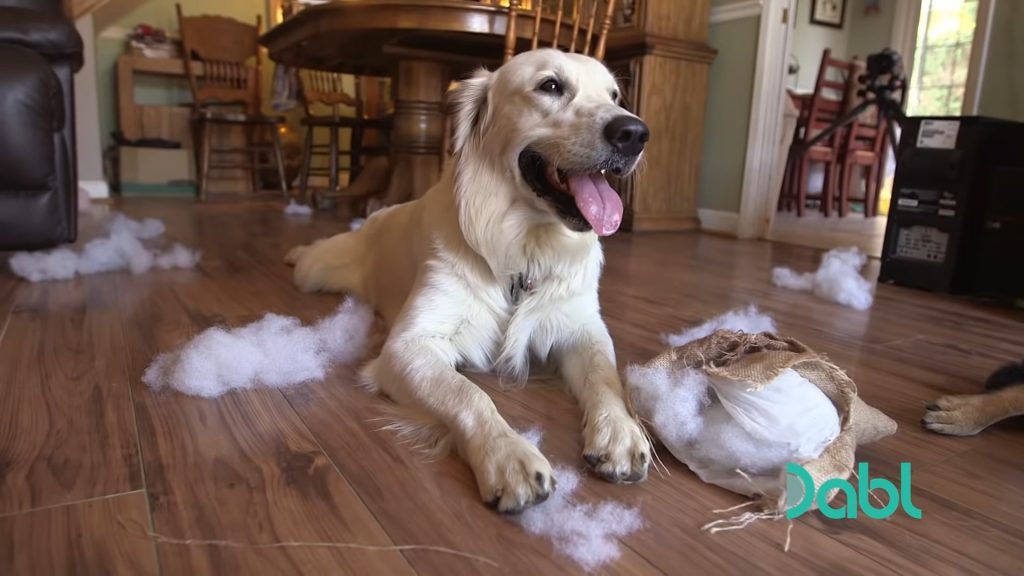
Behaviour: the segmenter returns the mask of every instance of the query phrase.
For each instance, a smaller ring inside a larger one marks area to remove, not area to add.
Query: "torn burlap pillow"
[[[787,506],[785,461],[800,464],[814,481],[815,491],[828,479],[847,479],[854,469],[855,447],[889,436],[896,431],[896,422],[858,398],[856,385],[841,369],[800,342],[768,333],[747,333],[723,329],[667,351],[645,363],[629,367],[626,380],[635,409],[658,439],[705,481],[759,499],[765,512],[782,513]],[[802,496],[789,494],[790,503],[798,501]],[[835,493],[825,496],[830,502]]]

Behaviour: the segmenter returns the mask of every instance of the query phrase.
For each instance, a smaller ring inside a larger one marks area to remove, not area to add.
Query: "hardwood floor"
[[[279,204],[213,204],[197,207],[188,202],[134,200],[117,207],[130,215],[162,217],[170,236],[204,251],[198,270],[103,274],[61,282],[28,284],[12,276],[0,255],[0,538],[0,574],[556,574],[581,572],[575,564],[480,503],[470,470],[453,457],[429,463],[374,423],[381,400],[356,387],[352,368],[340,368],[324,382],[281,391],[239,391],[211,400],[149,390],[140,377],[153,358],[213,324],[240,325],[273,311],[311,321],[335,309],[338,296],[300,294],[280,259],[290,246],[345,229],[347,223],[322,213],[311,219],[285,217]],[[1024,426],[1011,420],[972,438],[949,438],[926,432],[918,424],[926,403],[943,394],[974,392],[999,363],[1024,357],[1024,313],[891,286],[880,286],[873,310],[860,312],[771,286],[770,268],[782,264],[810,270],[821,253],[807,248],[694,234],[636,234],[608,238],[601,299],[621,365],[647,359],[662,350],[661,336],[752,301],[777,318],[781,331],[826,353],[855,379],[863,398],[899,421],[898,434],[859,450],[857,459],[869,463],[872,477],[896,477],[901,462],[912,462],[913,499],[925,517],[834,521],[812,514],[795,521],[790,550],[784,553],[785,522],[765,522],[714,535],[699,531],[717,509],[736,505],[745,499],[701,482],[662,448],[658,452],[670,471],[633,486],[613,486],[587,475],[578,492],[582,500],[608,498],[640,507],[647,526],[622,540],[622,557],[601,573],[628,574],[729,573],[1020,574],[1024,558]],[[523,389],[501,390],[490,376],[471,376],[491,394],[501,412],[518,429],[539,424],[545,431],[543,450],[553,463],[580,466],[579,410],[554,379],[536,379]],[[150,540],[144,529],[170,539],[202,539],[264,544],[294,541],[344,542],[376,546],[440,546],[484,557],[500,566],[426,549],[396,551],[304,547],[244,548]]]

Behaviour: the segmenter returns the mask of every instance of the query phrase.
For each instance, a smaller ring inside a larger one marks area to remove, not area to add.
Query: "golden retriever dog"
[[[605,175],[627,175],[637,167],[649,135],[648,126],[621,106],[618,85],[609,70],[596,59],[551,49],[521,53],[495,71],[480,70],[450,92],[453,158],[433,187],[418,199],[374,212],[361,228],[293,249],[285,260],[295,265],[294,281],[302,291],[343,291],[374,307],[390,330],[379,355],[362,370],[363,381],[391,398],[403,412],[416,411],[406,425],[428,433],[434,448],[455,450],[473,470],[482,500],[502,513],[515,513],[547,498],[555,486],[550,465],[540,451],[506,422],[488,395],[458,371],[491,371],[520,382],[525,380],[532,360],[557,369],[582,408],[583,457],[598,475],[611,482],[630,483],[645,479],[651,456],[649,440],[626,403],[611,339],[599,309],[598,285],[604,259],[599,237],[615,233],[621,222],[624,206]]]
[[[987,379],[985,393],[969,395],[950,395],[941,397],[926,407],[926,412],[921,422],[924,427],[931,431],[947,435],[966,436],[975,435],[996,423],[1011,417],[1024,415],[1024,362],[1007,364],[996,371]]]

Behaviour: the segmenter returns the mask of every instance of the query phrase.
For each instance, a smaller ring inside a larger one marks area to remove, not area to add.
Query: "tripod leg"
[[[805,142],[801,148],[801,154],[810,148],[827,138],[834,132],[847,124],[858,116],[870,106],[876,103],[876,101],[865,99],[863,102],[843,116],[835,121],[826,129]]]

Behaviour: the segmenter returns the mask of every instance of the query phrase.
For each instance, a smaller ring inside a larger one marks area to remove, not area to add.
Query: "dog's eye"
[[[545,80],[538,85],[537,90],[544,93],[560,95],[563,93],[563,88],[561,83],[556,79],[550,78]]]
[[[618,102],[620,96],[618,91],[614,89],[611,93],[611,97],[613,101],[614,102]]]

